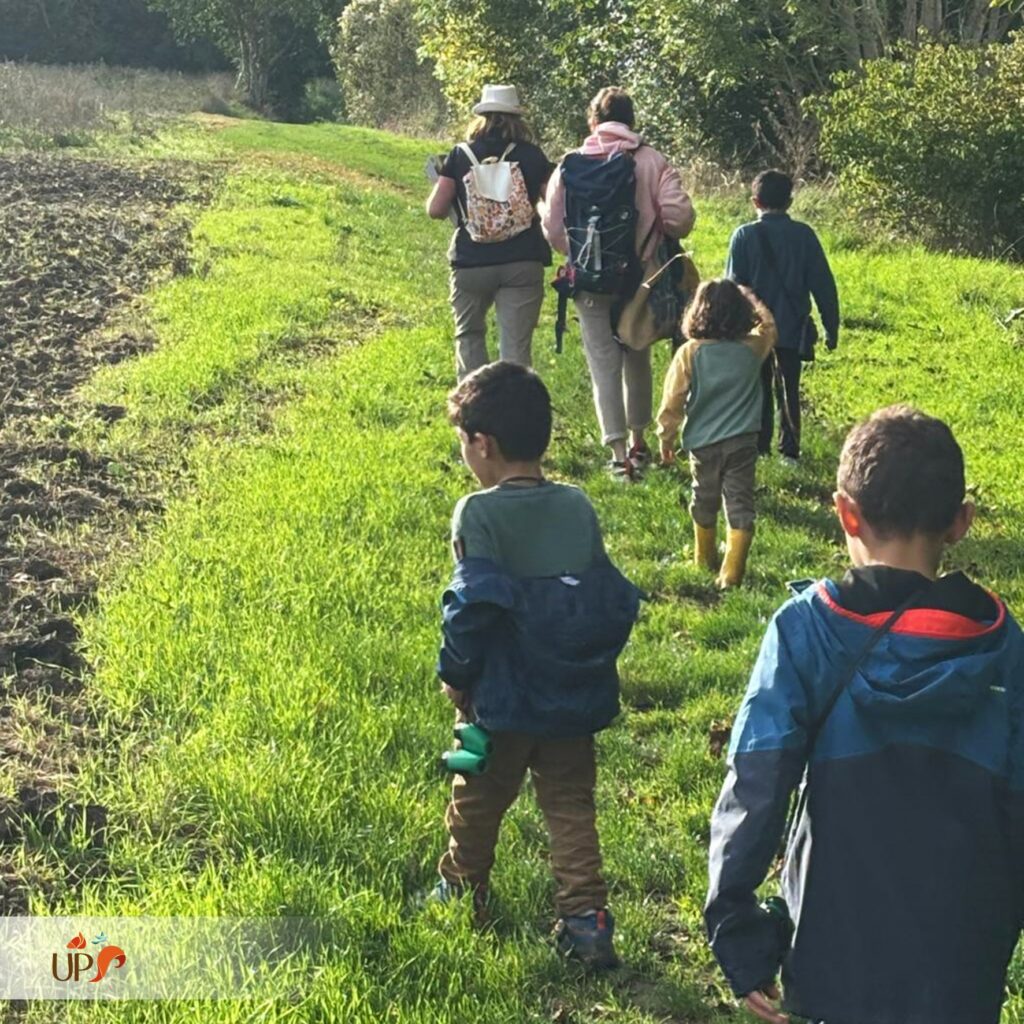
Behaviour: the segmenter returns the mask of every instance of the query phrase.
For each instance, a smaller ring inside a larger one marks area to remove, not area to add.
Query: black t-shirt
[[[463,179],[472,166],[468,156],[458,147],[454,147],[446,158],[439,174],[454,180],[456,187],[456,206],[460,223],[452,239],[448,254],[451,265],[457,268],[489,266],[520,261],[538,261],[545,265],[552,265],[551,250],[542,233],[539,216],[535,216],[532,226],[517,236],[502,242],[479,243],[472,240],[462,224],[461,210],[465,208],[466,192]],[[539,147],[527,142],[519,142],[514,147],[506,158],[519,164],[530,200],[535,206],[541,197],[545,185],[554,167]],[[507,139],[484,138],[471,143],[471,149],[480,162],[491,156],[500,157],[510,143]]]

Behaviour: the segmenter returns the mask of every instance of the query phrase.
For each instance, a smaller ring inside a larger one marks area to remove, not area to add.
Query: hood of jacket
[[[929,607],[925,598],[921,607],[909,607],[861,661],[849,685],[850,696],[863,711],[873,716],[956,717],[970,712],[993,688],[1003,688],[1009,658],[1015,657],[1015,626],[1000,598],[990,594],[990,614],[984,620]],[[808,599],[814,612],[810,626],[822,646],[843,651],[842,672],[861,655],[875,631],[886,623],[890,612],[860,615],[841,606],[837,585],[826,579],[811,589]]]
[[[642,137],[623,123],[610,121],[598,125],[594,132],[586,138],[579,151],[585,156],[598,157],[609,157],[623,151],[633,151],[639,148],[642,143]]]

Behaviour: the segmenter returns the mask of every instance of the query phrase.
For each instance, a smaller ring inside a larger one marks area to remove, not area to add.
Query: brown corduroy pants
[[[450,835],[449,847],[438,865],[441,876],[452,884],[488,884],[502,818],[517,796],[528,768],[549,833],[552,870],[557,883],[556,908],[559,916],[575,916],[606,906],[608,892],[602,873],[594,797],[596,770],[593,736],[569,739],[543,739],[519,733],[492,732],[493,749],[485,774],[477,776],[455,776],[446,821]]]
[[[715,526],[719,510],[724,501],[727,525],[736,530],[753,530],[755,522],[755,493],[758,434],[748,432],[689,452],[689,457],[692,477],[691,516],[699,526],[707,528]]]

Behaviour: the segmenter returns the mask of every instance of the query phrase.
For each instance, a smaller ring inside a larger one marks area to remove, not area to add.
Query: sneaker
[[[448,904],[463,897],[468,893],[472,893],[472,902],[474,918],[479,925],[486,922],[488,914],[489,890],[488,886],[484,884],[463,884],[450,882],[442,877],[424,900],[426,904],[438,903],[443,904]]]
[[[798,468],[800,463],[798,458],[783,454],[778,457],[781,464],[789,468]]]
[[[634,483],[640,481],[640,475],[638,467],[628,458],[622,462],[613,460],[608,463],[606,469],[614,481],[622,483]]]
[[[644,468],[651,462],[653,457],[651,450],[645,441],[632,445],[627,454],[627,458],[636,468]]]
[[[613,944],[614,919],[610,910],[604,908],[585,915],[562,917],[556,924],[554,934],[557,950],[565,956],[578,961],[587,967],[600,970],[612,969],[620,965]]]

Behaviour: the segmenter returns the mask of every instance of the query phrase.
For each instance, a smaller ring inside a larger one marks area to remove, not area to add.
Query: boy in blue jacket
[[[958,572],[938,576],[943,550],[966,534],[975,510],[965,499],[963,455],[946,424],[902,405],[879,411],[848,435],[841,456],[835,502],[853,566],[841,581],[823,580],[782,605],[769,627],[731,738],[728,775],[712,817],[709,894],[704,914],[712,946],[733,990],[760,1019],[779,1024],[788,1017],[776,1007],[776,975],[781,963],[785,1010],[824,1024],[998,1024],[1008,963],[1019,934],[1024,908],[1024,640],[1002,600]],[[781,884],[789,916],[761,907],[756,894],[777,855],[791,795],[807,772],[788,839]]]
[[[780,413],[779,451],[784,462],[794,464],[799,460],[801,419],[800,382],[802,361],[813,360],[817,334],[811,311],[812,295],[824,327],[826,347],[832,351],[837,345],[840,320],[838,293],[829,263],[815,231],[808,224],[792,219],[788,212],[792,201],[793,179],[779,170],[761,172],[752,184],[752,200],[759,219],[737,228],[730,241],[725,274],[739,284],[751,288],[771,310],[779,332],[773,359],[764,363],[762,381],[764,397],[758,449],[763,455],[771,452],[774,408],[777,401]]]
[[[546,480],[540,464],[551,434],[551,403],[546,387],[533,370],[499,361],[471,373],[449,396],[449,415],[460,439],[463,458],[484,488],[459,500],[451,523],[456,572],[443,597],[443,639],[438,668],[445,693],[462,715],[490,731],[493,747],[484,775],[456,776],[446,817],[451,842],[439,865],[441,880],[433,894],[442,901],[469,891],[482,911],[502,817],[516,798],[528,769],[549,830],[552,868],[558,885],[556,939],[560,951],[598,969],[615,966],[612,913],[608,910],[595,817],[596,772],[593,733],[608,726],[619,710],[616,662],[638,613],[639,593],[608,561],[594,508],[579,488]]]

